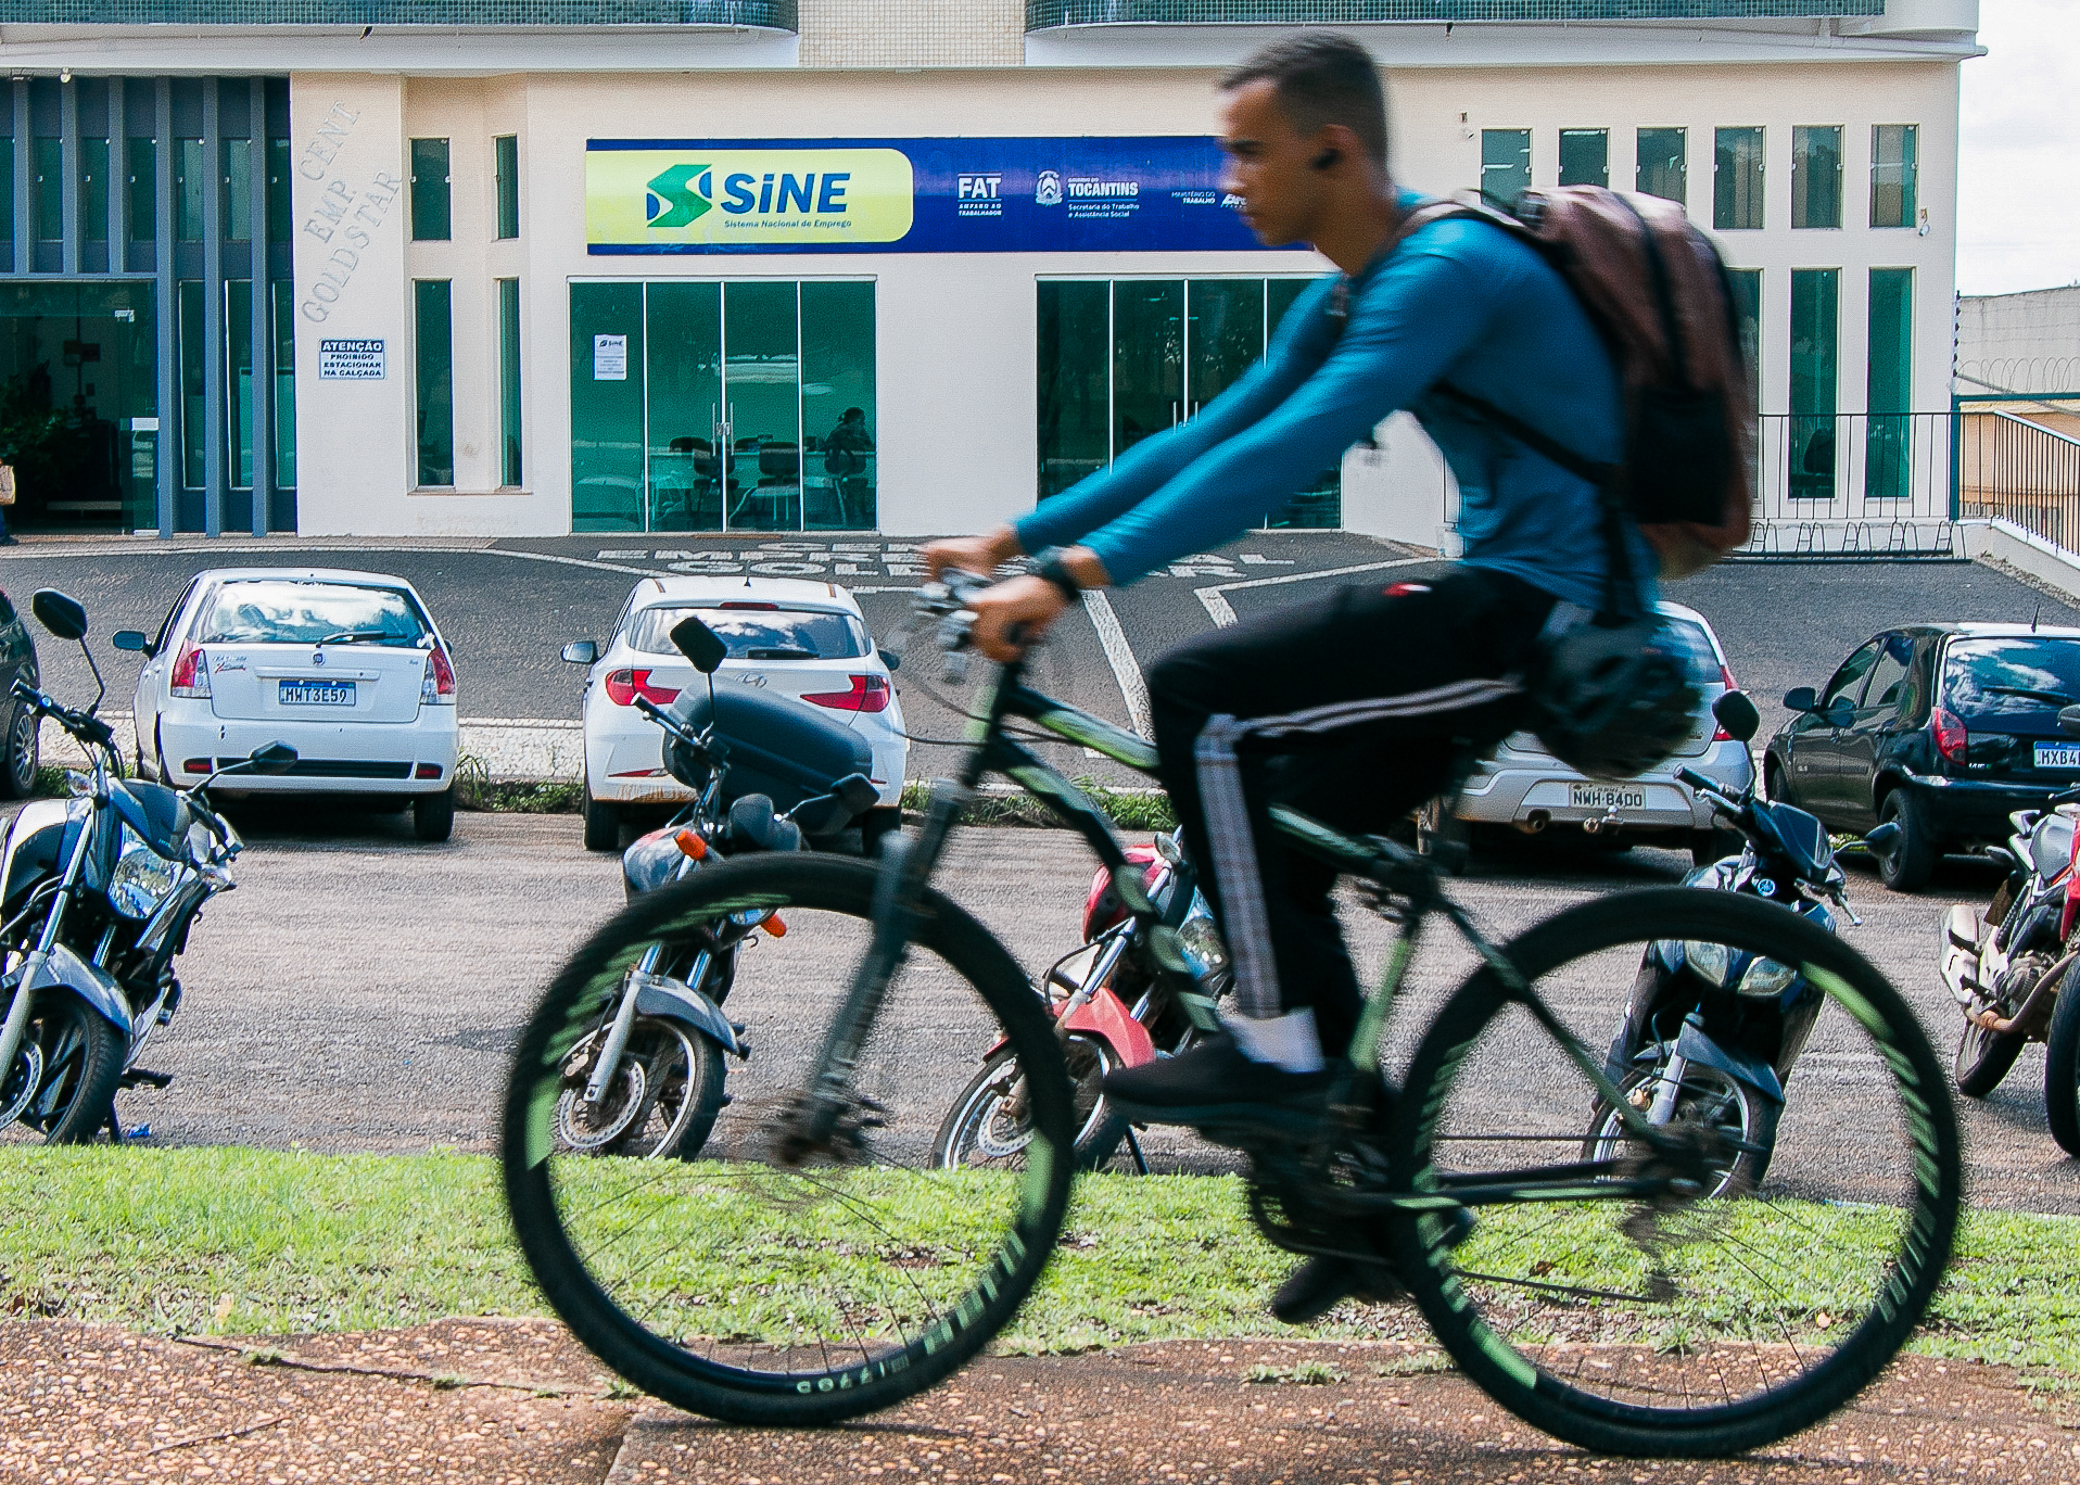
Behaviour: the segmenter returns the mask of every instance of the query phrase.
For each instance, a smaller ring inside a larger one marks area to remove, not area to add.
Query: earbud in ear
[[[1324,150],[1312,160],[1311,167],[1317,170],[1326,170],[1338,164],[1343,157],[1339,149],[1332,147]]]

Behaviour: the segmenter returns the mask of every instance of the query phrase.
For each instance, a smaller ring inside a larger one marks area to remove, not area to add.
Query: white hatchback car
[[[879,804],[860,821],[867,844],[897,823],[909,749],[889,666],[876,647],[855,598],[840,586],[801,580],[688,577],[647,578],[635,586],[604,648],[584,640],[564,647],[564,659],[590,665],[582,707],[586,782],[584,842],[592,850],[615,849],[624,807],[682,805],[691,793],[664,769],[663,732],[633,705],[638,695],[663,708],[700,677],[669,639],[673,625],[695,613],[726,643],[728,655],[713,678],[718,686],[752,686],[817,707],[862,735],[871,748]]]
[[[450,650],[411,584],[391,575],[316,568],[210,569],[197,575],[171,609],[155,638],[133,630],[114,635],[115,648],[144,652],[133,711],[140,774],[176,785],[190,785],[269,742],[284,741],[297,750],[299,760],[282,775],[234,774],[212,788],[223,797],[297,792],[409,797],[418,839],[444,841],[452,831],[457,744],[457,683]]]
[[[1473,825],[1512,826],[1531,834],[1555,825],[1587,830],[1618,845],[1650,841],[1691,848],[1696,863],[1705,864],[1737,846],[1694,791],[1674,776],[1679,767],[1692,769],[1736,793],[1752,785],[1755,770],[1747,744],[1728,735],[1711,715],[1711,705],[1735,684],[1716,635],[1700,613],[1678,604],[1662,602],[1657,607],[1691,651],[1692,677],[1703,696],[1693,732],[1676,754],[1650,773],[1619,782],[1592,781],[1557,760],[1528,731],[1513,734],[1477,768],[1460,796],[1456,818]]]

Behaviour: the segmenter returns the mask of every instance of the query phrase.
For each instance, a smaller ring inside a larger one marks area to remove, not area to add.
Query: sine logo
[[[648,182],[645,201],[645,220],[650,228],[668,228],[684,226],[696,221],[713,207],[712,171],[707,163],[674,165]]]

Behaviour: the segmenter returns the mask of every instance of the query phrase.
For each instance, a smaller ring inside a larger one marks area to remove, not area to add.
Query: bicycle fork
[[[970,790],[950,780],[934,782],[929,814],[915,841],[895,833],[884,838],[872,912],[872,939],[826,1037],[806,1094],[778,1140],[777,1152],[783,1164],[797,1165],[831,1148],[841,1122],[855,1101],[853,1081],[859,1053],[871,1032],[894,976],[901,968],[921,918],[921,905],[931,876]]]

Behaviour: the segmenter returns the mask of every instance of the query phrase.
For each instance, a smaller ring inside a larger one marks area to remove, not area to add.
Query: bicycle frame
[[[1026,686],[1023,656],[1001,667],[992,688],[969,718],[970,749],[955,780],[935,783],[929,813],[915,840],[893,835],[886,843],[874,904],[874,936],[826,1040],[799,1124],[785,1146],[804,1153],[829,1141],[849,1101],[851,1071],[913,933],[918,904],[969,796],[988,773],[1002,773],[1020,784],[1088,844],[1104,865],[1129,913],[1148,931],[1150,947],[1165,970],[1189,974],[1189,963],[1175,932],[1162,923],[1108,818],[1069,779],[1002,731],[1006,720],[1022,719],[1152,777],[1158,758],[1151,742]],[[1358,1126],[1372,1106],[1358,1099],[1361,1079],[1377,1084],[1380,1046],[1423,921],[1433,912],[1444,916],[1569,1057],[1634,1137],[1657,1147],[1669,1138],[1626,1100],[1603,1067],[1604,1058],[1580,1043],[1499,949],[1482,935],[1462,907],[1445,895],[1436,870],[1426,859],[1387,840],[1350,837],[1295,810],[1274,805],[1271,820],[1297,846],[1407,902],[1377,990],[1366,1001],[1346,1060],[1329,1098],[1329,1135]],[[1431,1193],[1387,1193],[1359,1198],[1366,1210],[1416,1212],[1492,1203],[1602,1199],[1654,1194],[1665,1183],[1610,1179],[1610,1162],[1583,1162],[1576,1166],[1546,1167],[1535,1182],[1512,1181],[1506,1173],[1484,1176],[1447,1196]],[[1203,997],[1186,997],[1188,1010],[1212,1018],[1212,1004]]]

